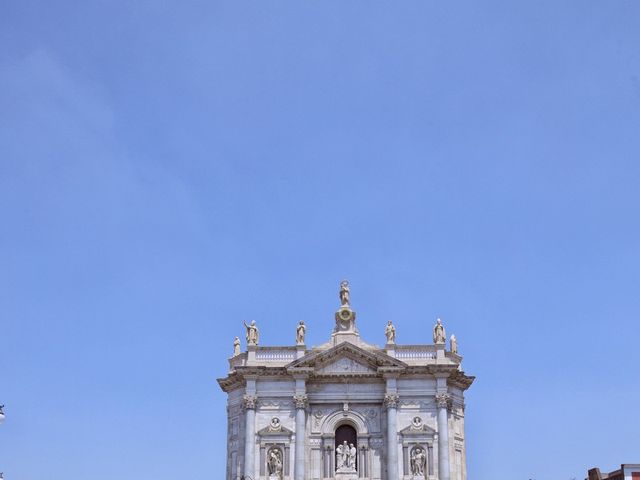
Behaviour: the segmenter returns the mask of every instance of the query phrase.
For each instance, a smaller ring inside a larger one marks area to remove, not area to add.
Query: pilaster
[[[384,405],[387,411],[387,468],[388,480],[399,480],[398,447],[397,410],[399,402],[399,397],[397,393],[397,373],[388,373],[384,375],[386,380],[386,393],[384,399]]]
[[[451,395],[447,393],[440,393],[435,396],[437,407],[438,441],[439,480],[450,480],[450,471],[448,423],[448,410],[451,399]]]
[[[295,392],[293,400],[296,411],[295,432],[295,453],[294,480],[305,480],[305,467],[306,461],[305,457],[306,421],[306,409],[308,405],[308,398],[306,394],[306,384],[307,374],[294,374],[295,382]]]

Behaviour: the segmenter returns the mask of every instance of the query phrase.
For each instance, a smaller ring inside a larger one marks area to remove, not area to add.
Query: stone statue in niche
[[[233,355],[234,357],[240,354],[241,353],[240,348],[240,341],[238,337],[236,336],[233,343]]]
[[[306,326],[305,325],[304,321],[301,320],[298,325],[296,329],[296,343],[299,345],[304,345],[305,341]]]
[[[433,335],[433,340],[435,344],[441,344],[445,343],[446,336],[444,327],[440,318],[438,318],[437,321],[436,325],[434,326]]]
[[[356,468],[356,463],[357,451],[353,443],[351,443],[350,446],[349,450],[348,465],[349,468],[355,470]]]
[[[243,321],[245,327],[247,331],[246,334],[247,345],[254,346],[258,345],[259,339],[259,332],[255,320],[252,320],[250,325],[247,325],[246,321]]]
[[[345,472],[356,472],[356,462],[357,450],[353,444],[349,444],[345,441],[340,445],[336,449],[336,473]]]
[[[269,476],[269,480],[282,480],[282,472],[283,468],[282,455],[279,448],[271,448],[268,455],[267,468]]]
[[[343,444],[337,446],[336,449],[336,470],[338,471],[345,468],[346,460],[346,453],[345,448],[347,444],[346,440]]]
[[[349,283],[347,280],[343,280],[340,284],[340,290],[339,295],[341,303],[341,306],[349,307],[350,305],[350,296]]]
[[[396,331],[395,327],[392,322],[390,319],[385,329],[385,334],[387,342],[385,343],[389,344],[393,344],[395,343]]]
[[[411,454],[410,461],[411,474],[415,477],[425,477],[426,457],[424,450],[419,447],[417,447],[413,449]]]

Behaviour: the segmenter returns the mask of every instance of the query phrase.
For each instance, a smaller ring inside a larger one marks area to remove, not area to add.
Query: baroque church
[[[335,315],[335,326],[328,342],[309,349],[305,343],[306,327],[302,321],[296,327],[296,344],[291,346],[262,346],[259,342],[259,331],[255,321],[246,325],[247,351],[241,351],[240,340],[236,337],[228,375],[217,382],[228,396],[228,443],[226,480],[264,480],[466,480],[466,448],[464,428],[465,409],[464,394],[475,378],[464,373],[455,338],[452,334],[448,350],[444,326],[438,318],[433,330],[433,344],[397,345],[394,325],[390,320],[385,327],[386,342],[383,348],[366,342],[360,337],[356,323],[356,312],[351,308],[349,284],[344,280],[340,286],[340,306]]]

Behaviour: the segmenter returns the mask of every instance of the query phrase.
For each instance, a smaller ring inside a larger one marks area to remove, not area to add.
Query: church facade
[[[254,321],[247,326],[247,349],[241,352],[239,338],[235,340],[228,376],[218,379],[219,386],[228,394],[227,459],[226,479],[265,480],[466,480],[465,406],[464,394],[475,378],[463,373],[454,335],[447,350],[444,327],[439,319],[433,330],[433,344],[398,345],[395,341],[395,326],[389,321],[385,329],[386,343],[383,348],[367,343],[360,337],[356,324],[356,312],[351,308],[348,282],[342,282],[340,289],[340,306],[335,315],[335,327],[328,342],[313,348],[305,346],[306,326],[301,321],[296,328],[296,344],[291,346],[263,346],[259,344],[259,331]]]

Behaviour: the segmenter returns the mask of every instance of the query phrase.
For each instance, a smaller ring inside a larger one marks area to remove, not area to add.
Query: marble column
[[[294,397],[294,402],[296,410],[295,435],[295,455],[294,476],[294,480],[305,480],[305,445],[306,431],[305,433],[306,420],[307,394],[296,394]]]
[[[448,431],[448,406],[451,396],[446,393],[442,393],[435,396],[436,400],[438,413],[437,417],[438,433],[438,446],[439,480],[450,480],[449,440]]]
[[[245,395],[243,401],[243,406],[245,410],[245,443],[244,466],[244,475],[255,479],[255,474],[254,470],[255,466],[255,416],[256,396],[252,395]]]
[[[396,394],[388,394],[385,395],[384,403],[387,410],[387,464],[388,480],[399,480],[398,449],[397,416],[397,408],[399,400],[399,396]]]

